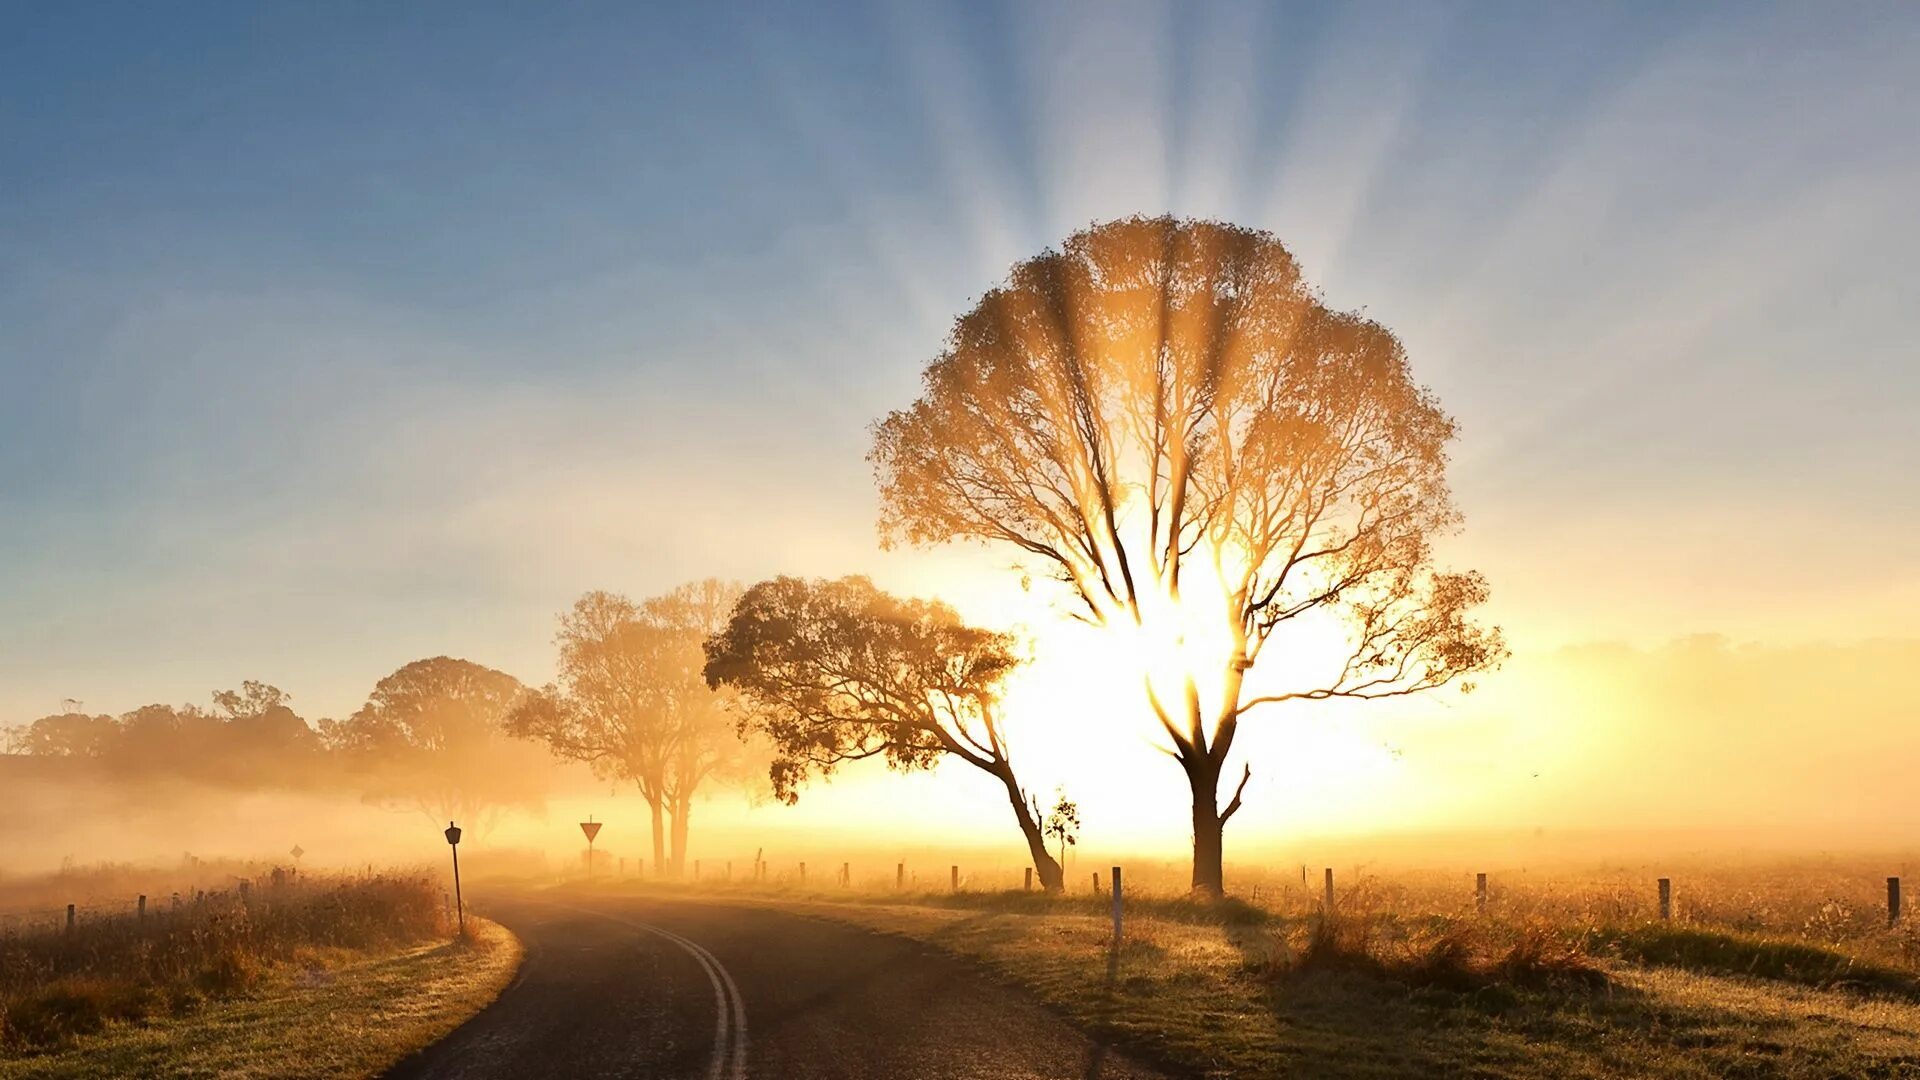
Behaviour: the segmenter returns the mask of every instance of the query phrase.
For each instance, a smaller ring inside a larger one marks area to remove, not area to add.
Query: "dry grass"
[[[238,1080],[316,1080],[374,1075],[443,1036],[495,998],[511,980],[523,957],[519,941],[499,926],[469,916],[467,940],[434,942],[370,951],[327,950],[275,968],[246,993],[207,1002],[185,1017],[150,1017],[142,1022],[113,1024],[63,1050],[29,1056],[0,1057],[0,1080],[31,1077],[53,1080],[102,1080],[132,1076],[217,1077]]]
[[[0,934],[0,1049],[16,1052],[61,1048],[113,1024],[189,1014],[207,1001],[246,992],[277,966],[336,953],[358,953],[447,938],[449,932],[438,886],[420,877],[382,876],[363,879],[312,879],[265,888],[210,894],[139,917],[129,914],[60,927]]]
[[[455,941],[439,885],[423,877],[402,874],[349,878],[307,878],[250,889],[196,893],[179,904],[158,905],[143,919],[131,913],[83,919],[71,930],[41,922],[0,934],[0,1076],[104,1077],[140,1075],[298,1077],[360,1076],[379,1070],[456,1026],[499,993],[519,964],[521,946],[504,929],[471,919],[467,936]]]
[[[1872,901],[1885,887],[1877,866],[1843,868],[1825,862],[1803,867],[1726,867],[1675,872],[1676,921],[1657,922],[1651,874],[1495,877],[1488,909],[1474,910],[1470,874],[1390,879],[1344,874],[1334,918],[1319,916],[1317,880],[1218,905],[1193,900],[1130,870],[1126,944],[1111,951],[1108,899],[1090,894],[1053,898],[1018,891],[918,894],[743,886],[711,891],[924,940],[987,966],[1127,1049],[1179,1071],[1214,1077],[1789,1077],[1920,1077],[1920,955],[1910,925],[1891,929]]]

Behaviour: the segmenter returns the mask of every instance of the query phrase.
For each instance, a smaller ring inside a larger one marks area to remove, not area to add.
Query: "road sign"
[[[579,824],[585,836],[590,843],[594,840],[600,830],[603,823],[594,822],[590,820]]]
[[[305,853],[305,850],[300,846],[296,844],[290,851],[291,856],[298,861]]]

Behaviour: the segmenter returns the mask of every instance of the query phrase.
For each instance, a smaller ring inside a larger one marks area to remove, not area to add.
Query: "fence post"
[[[1111,894],[1113,937],[1113,947],[1117,951],[1122,943],[1123,931],[1123,901],[1122,868],[1116,865],[1111,868]]]
[[[1032,887],[1033,871],[1033,867],[1026,867],[1024,877],[1023,891],[1031,891]]]
[[[806,880],[806,862],[802,860],[799,864],[799,884],[804,887]]]
[[[896,890],[901,890],[904,886],[904,862],[896,863]]]
[[[1487,898],[1487,873],[1481,872],[1476,875],[1475,901],[1477,912],[1485,913]]]
[[[1094,895],[1098,896],[1100,892],[1100,885],[1098,872],[1096,871],[1091,873],[1091,887]]]
[[[1328,866],[1324,871],[1323,912],[1331,913],[1334,906],[1334,869]]]
[[[1890,929],[1899,923],[1901,916],[1901,884],[1899,876],[1889,876],[1887,880],[1887,892],[1888,924]]]
[[[850,887],[850,863],[843,862],[840,875],[841,879],[841,883],[843,887]]]
[[[1662,922],[1671,920],[1671,885],[1670,878],[1658,878],[1658,895],[1659,917]]]
[[[139,919],[144,920],[146,916],[147,896],[144,894],[139,894],[137,901],[137,914]]]
[[[66,932],[71,933],[74,931],[76,923],[76,905],[73,903],[68,903],[66,907]]]
[[[959,880],[958,865],[953,865],[950,870],[951,886],[951,891],[957,894],[958,890]]]

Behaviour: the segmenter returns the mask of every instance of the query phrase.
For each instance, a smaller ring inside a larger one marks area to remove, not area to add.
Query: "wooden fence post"
[[[1658,878],[1658,896],[1659,918],[1662,922],[1671,920],[1671,885],[1670,878]]]
[[[1031,891],[1033,878],[1033,868],[1028,866],[1025,870],[1024,877],[1023,891]]]
[[[144,894],[139,894],[137,901],[137,915],[140,920],[144,920],[146,916],[147,896]]]
[[[1117,952],[1123,940],[1123,901],[1122,868],[1116,865],[1111,868],[1111,895],[1113,938],[1113,947]]]
[[[804,887],[806,880],[806,862],[802,860],[799,864],[799,884]]]
[[[1324,871],[1323,902],[1323,912],[1330,914],[1334,907],[1334,869],[1328,866]]]
[[[896,890],[901,890],[904,886],[904,862],[896,863]]]
[[[1887,880],[1887,892],[1888,924],[1890,928],[1897,925],[1901,917],[1901,884],[1899,876],[1889,876]]]
[[[1475,899],[1477,912],[1485,913],[1487,898],[1487,873],[1481,872],[1476,875]]]
[[[951,892],[958,893],[959,881],[958,865],[953,865],[950,870],[951,880]]]
[[[65,925],[67,933],[73,933],[76,923],[76,905],[70,902],[66,907],[66,921]]]
[[[1098,872],[1096,871],[1091,874],[1092,884],[1092,891],[1095,896],[1099,895],[1100,891],[1100,885]]]

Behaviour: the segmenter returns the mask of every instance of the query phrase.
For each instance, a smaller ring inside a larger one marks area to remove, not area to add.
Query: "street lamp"
[[[464,913],[460,890],[457,847],[463,831],[450,820],[448,828],[443,832],[452,852],[453,870],[459,933],[464,937]]]

